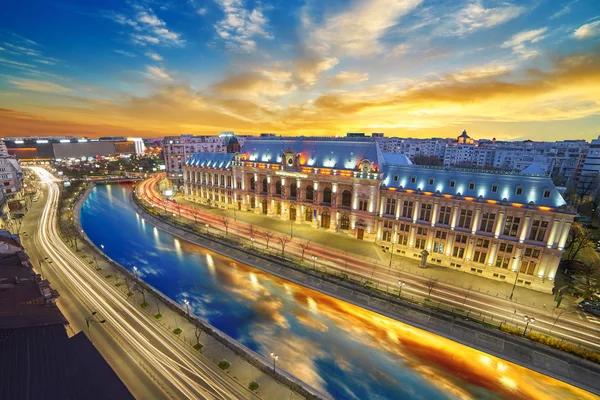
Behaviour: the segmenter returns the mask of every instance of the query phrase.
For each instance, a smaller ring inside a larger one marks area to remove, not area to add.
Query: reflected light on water
[[[216,273],[214,261],[211,255],[207,253],[206,256],[206,264],[211,276],[215,277],[216,275]]]
[[[501,376],[499,379],[502,385],[509,389],[514,390],[518,389],[517,388],[517,385],[515,381],[509,377],[505,376]]]
[[[158,240],[159,238],[159,233],[157,228],[155,227],[154,226],[153,231],[154,238]]]
[[[318,306],[316,302],[313,298],[309,297],[307,297],[307,304],[310,311],[314,313],[318,313]]]
[[[253,272],[250,272],[249,275],[253,288],[257,289],[259,286],[258,280],[256,276]]]

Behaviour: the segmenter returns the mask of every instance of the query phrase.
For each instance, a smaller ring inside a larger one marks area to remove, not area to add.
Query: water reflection
[[[272,276],[246,265],[238,263],[155,229],[151,232],[138,224],[134,213],[127,204],[128,192],[115,191],[113,203],[107,204],[108,188],[97,187],[82,209],[82,221],[87,233],[97,243],[106,243],[108,255],[128,267],[138,265],[142,278],[181,304],[184,298],[189,300],[191,310],[228,334],[266,356],[272,351],[279,354],[279,365],[313,386],[337,398],[444,399],[516,398],[531,399],[572,398],[591,399],[595,396],[564,383],[443,338]]]

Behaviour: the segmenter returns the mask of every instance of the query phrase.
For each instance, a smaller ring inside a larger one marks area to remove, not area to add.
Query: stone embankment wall
[[[458,318],[410,303],[405,303],[346,281],[339,281],[312,271],[308,271],[280,260],[276,260],[251,252],[228,241],[172,225],[146,211],[133,197],[135,210],[154,226],[181,238],[238,261],[279,277],[397,320],[439,335],[528,368],[600,395],[600,365],[567,353],[479,324]]]

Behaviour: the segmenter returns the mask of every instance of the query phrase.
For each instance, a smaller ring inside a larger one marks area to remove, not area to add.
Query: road
[[[400,280],[405,283],[402,290],[402,296],[406,297],[413,296],[425,298],[467,311],[498,323],[502,321],[513,325],[518,324],[523,329],[525,316],[535,317],[535,323],[530,325],[530,329],[575,343],[597,351],[600,350],[600,334],[597,321],[584,320],[576,313],[560,310],[534,308],[505,299],[470,290],[437,280],[430,295],[429,286],[433,283],[430,279],[408,273],[386,265],[375,264],[352,257],[323,245],[311,243],[309,251],[311,258],[314,254],[318,260],[317,265],[333,268],[343,273],[347,273],[392,289],[396,289]],[[136,194],[154,206],[156,210],[161,210],[193,220],[200,224],[208,224],[211,230],[217,229],[225,230],[222,217],[180,204],[169,202],[161,196],[156,187],[163,175],[158,175],[141,182],[136,188]],[[229,234],[235,234],[247,239],[254,238],[254,245],[266,245],[266,240],[263,235],[257,234],[257,227],[230,219],[227,226]],[[301,256],[303,241],[292,239],[285,247],[285,253]],[[270,243],[271,248],[279,246],[278,238],[281,234],[274,231]]]
[[[102,325],[92,323],[93,339],[100,352],[108,358],[123,364],[115,370],[136,398],[165,398],[248,399],[256,396],[216,366],[194,354],[191,348],[181,343],[173,334],[147,315],[136,305],[131,303],[121,291],[101,276],[62,241],[57,230],[57,216],[59,189],[54,177],[43,168],[32,167],[46,188],[46,200],[36,225],[28,228],[28,245],[36,255],[49,258],[52,262],[43,266],[44,277],[51,278],[53,282],[60,282],[62,296],[68,299],[66,316],[78,326],[94,311],[107,322]],[[64,300],[58,303],[62,311]]]

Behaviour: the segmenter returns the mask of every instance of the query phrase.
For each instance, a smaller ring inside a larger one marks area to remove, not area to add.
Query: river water
[[[95,187],[81,210],[82,225],[90,239],[98,246],[102,244],[107,255],[131,270],[135,264],[145,281],[181,304],[187,298],[194,313],[252,349],[266,356],[272,351],[279,354],[278,365],[314,387],[339,399],[547,399],[595,399],[593,395],[559,381],[428,332],[407,325],[265,273],[212,252],[159,230],[138,216],[130,205],[131,186],[124,184]]]

